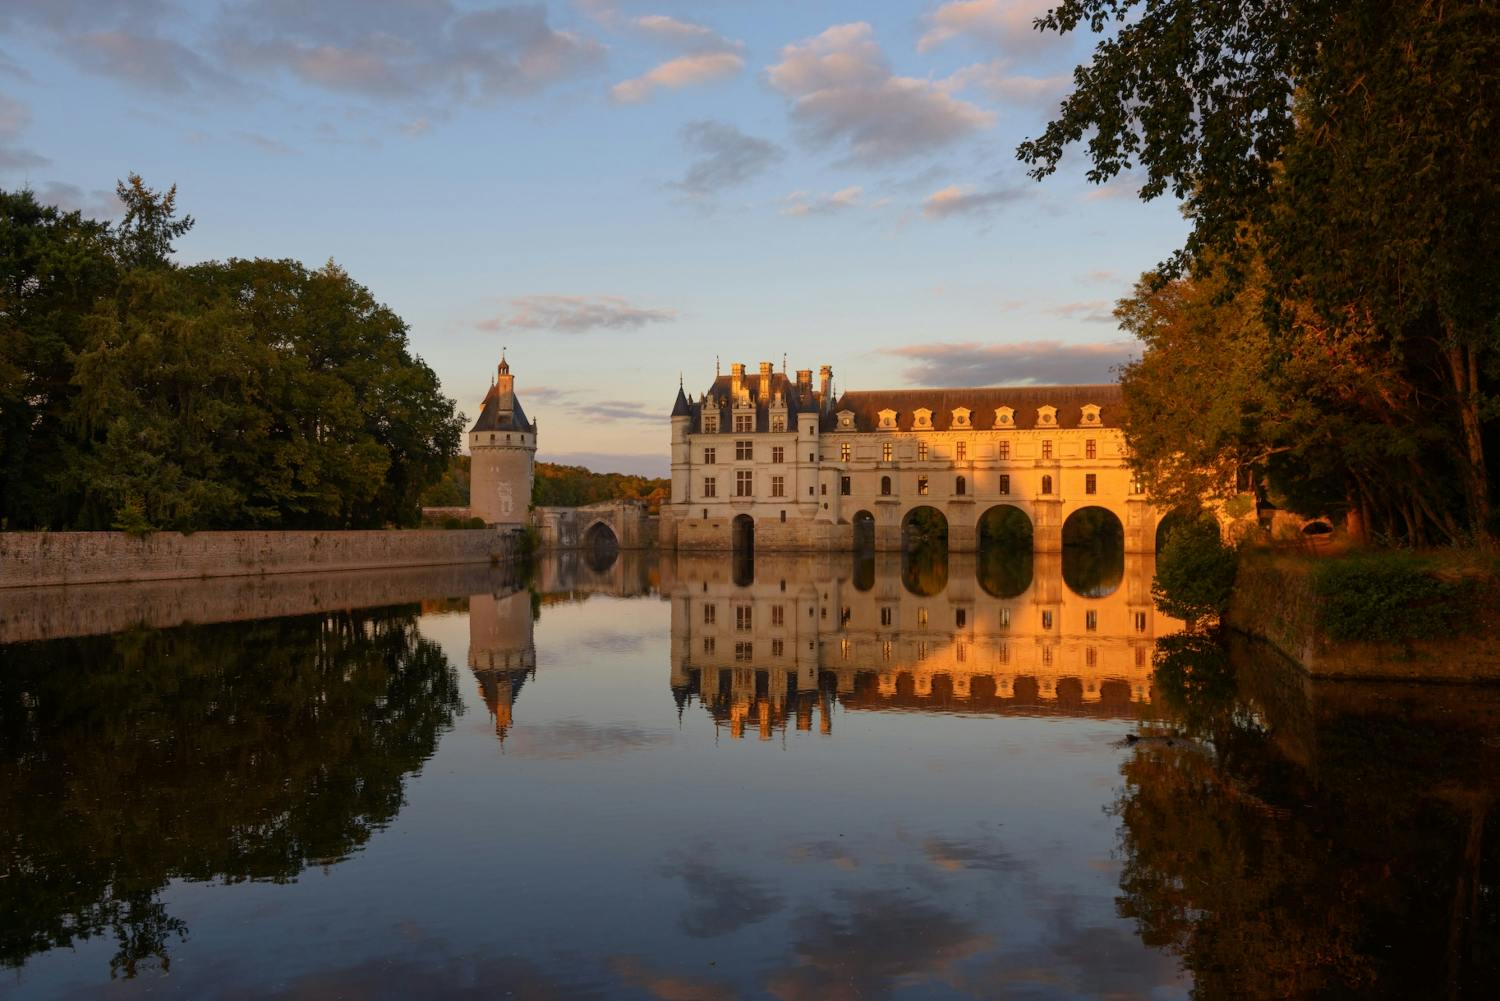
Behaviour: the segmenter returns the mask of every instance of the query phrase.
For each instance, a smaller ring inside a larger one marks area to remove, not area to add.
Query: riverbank
[[[1457,552],[1427,554],[1351,552],[1328,556],[1248,550],[1241,554],[1226,622],[1231,628],[1267,641],[1316,678],[1441,681],[1446,682],[1500,681],[1500,575],[1493,557]]]
[[[489,563],[505,561],[517,554],[517,534],[489,529],[466,530],[314,531],[208,531],[189,534],[162,532],[137,537],[117,532],[0,532],[0,589],[6,588],[164,580]]]

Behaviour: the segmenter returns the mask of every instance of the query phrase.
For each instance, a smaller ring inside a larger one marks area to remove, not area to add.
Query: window
[[[887,442],[882,444],[882,450],[881,455],[882,461],[887,462],[892,461],[893,455],[893,443]]]
[[[955,446],[955,456],[957,461],[965,461],[967,458],[967,442],[963,441],[958,441]]]
[[[882,643],[882,659],[888,661],[891,659],[892,645],[891,641],[887,640]]]
[[[750,631],[753,626],[753,606],[745,605],[740,605],[735,607],[735,627],[736,631]]]
[[[1134,616],[1134,624],[1136,632],[1145,632],[1147,620],[1145,612],[1136,612]]]
[[[749,470],[740,470],[736,472],[736,487],[735,496],[740,497],[749,497],[753,496],[753,472]]]
[[[772,657],[781,657],[784,653],[784,641],[780,638],[771,640],[771,653]]]
[[[1097,479],[1096,474],[1086,474],[1085,481],[1085,493],[1089,495],[1094,495],[1097,491]]]
[[[784,606],[778,604],[771,607],[771,624],[774,626],[784,626],[785,613]]]
[[[775,498],[785,497],[785,478],[782,476],[771,476],[771,496]]]
[[[704,449],[703,458],[703,463],[709,465],[716,464],[716,448],[711,447]]]
[[[966,645],[963,643],[956,643],[954,647],[956,662],[961,663],[966,662]]]
[[[1090,646],[1085,649],[1085,665],[1088,669],[1097,667],[1097,651],[1095,647]]]
[[[737,440],[735,444],[735,457],[737,461],[749,461],[753,460],[753,442],[749,440]]]
[[[773,446],[771,450],[772,454],[772,463],[776,464],[780,464],[784,462],[784,455],[785,451],[784,447],[778,446]]]
[[[1009,664],[1009,648],[1008,643],[999,643],[997,650],[997,658],[1000,664]]]
[[[716,414],[705,414],[703,418],[703,431],[706,433],[717,433],[718,429],[718,418]]]
[[[496,434],[490,432],[489,438],[489,442],[492,444],[496,442]]]
[[[1044,495],[1048,495],[1052,494],[1053,481],[1051,475],[1044,475],[1042,478],[1040,493]]]
[[[735,660],[738,662],[750,662],[753,658],[753,644],[750,642],[736,642],[735,647]]]
[[[819,493],[822,497],[827,495],[827,484],[822,482],[819,486]]]
[[[1011,456],[1011,443],[1007,440],[998,442],[998,458],[1002,460],[1009,460]]]
[[[1090,610],[1085,612],[1085,630],[1091,632],[1097,630],[1097,610]]]
[[[1093,459],[1097,458],[1097,444],[1096,440],[1091,438],[1085,440],[1085,457],[1089,459]]]
[[[957,476],[955,482],[955,495],[962,496],[966,495],[967,487],[966,478],[963,476]]]
[[[716,477],[706,477],[703,482],[703,498],[716,498]]]
[[[1009,629],[1011,621],[1011,610],[1008,608],[1001,608],[999,611],[999,625],[1001,629]]]
[[[754,432],[754,414],[746,413],[739,413],[734,415],[733,422],[733,428],[735,433]]]
[[[846,638],[840,640],[840,651],[841,659],[848,661],[852,646],[851,641]]]
[[[771,417],[770,426],[772,432],[786,432],[786,421],[785,416],[777,415]]]
[[[716,605],[711,603],[703,605],[703,621],[705,625],[714,625],[716,622]]]
[[[851,478],[848,476],[842,476],[840,479],[840,495],[845,496],[849,496],[851,493]]]
[[[1051,630],[1053,622],[1053,613],[1049,610],[1041,612],[1041,628],[1044,630]]]
[[[892,489],[892,484],[891,477],[887,476],[883,476],[881,479],[881,488],[880,492],[882,496],[887,496],[891,495]]]
[[[887,627],[893,624],[893,610],[890,606],[885,606],[880,608],[880,624]]]
[[[955,628],[965,628],[967,623],[967,610],[961,608],[955,610]]]
[[[1042,459],[1049,460],[1053,458],[1053,444],[1051,440],[1042,440]]]
[[[920,476],[917,480],[917,493],[921,496],[927,496],[929,493],[929,484],[928,477],[924,476]]]
[[[715,651],[716,643],[714,637],[705,637],[703,640],[703,652],[706,654],[713,654]]]
[[[1138,478],[1132,479],[1132,485],[1131,490],[1133,494],[1140,494],[1144,493],[1144,483]]]
[[[917,459],[920,461],[927,461],[929,452],[929,446],[927,442],[922,441],[917,444]]]
[[[919,627],[926,627],[928,624],[928,610],[924,607],[919,607],[917,614],[917,623]]]
[[[998,477],[998,492],[1002,495],[1008,495],[1010,492],[1010,478],[1009,474],[1000,474]]]
[[[786,512],[784,509],[780,511],[780,522],[784,523],[787,521]],[[774,489],[774,483],[773,485],[773,491]]]
[[[839,444],[839,457],[840,461],[847,462],[851,460],[851,445],[847,442]]]
[[[1053,650],[1051,646],[1043,646],[1040,651],[1041,655],[1041,662],[1044,667],[1050,667],[1053,663]]]

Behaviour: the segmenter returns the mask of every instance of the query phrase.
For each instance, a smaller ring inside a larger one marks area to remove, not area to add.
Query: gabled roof
[[[534,428],[524,411],[518,397],[512,396],[512,410],[507,412],[500,409],[498,386],[492,385],[483,401],[481,412],[471,432],[504,430],[529,433],[534,432]]]
[[[1049,405],[1056,408],[1056,428],[1081,428],[1082,407],[1091,404],[1100,406],[1099,423],[1088,427],[1119,427],[1124,398],[1118,384],[1089,385],[922,389],[852,391],[844,393],[823,417],[821,428],[826,431],[837,430],[839,412],[853,411],[856,430],[874,431],[879,429],[879,412],[887,409],[895,411],[897,430],[912,430],[916,409],[925,408],[932,410],[932,429],[942,431],[951,430],[953,410],[963,407],[971,412],[970,429],[990,430],[995,428],[995,411],[1002,406],[1014,410],[1012,427],[1023,430],[1035,428],[1038,408]]]
[[[679,393],[679,404],[674,406],[672,417],[680,416],[677,406],[685,404],[687,409],[686,415],[694,418],[695,434],[699,419],[705,408],[720,410],[719,433],[732,433],[733,376],[720,375],[715,379],[702,401],[687,400],[680,386]],[[789,426],[795,423],[795,415],[799,413],[819,413],[821,398],[817,391],[800,392],[794,379],[781,372],[773,372],[769,381],[769,399],[773,399],[779,394],[785,403],[789,418]],[[758,372],[744,374],[740,384],[748,392],[756,417],[756,431],[768,431],[770,424],[770,404],[759,401],[761,377]]]

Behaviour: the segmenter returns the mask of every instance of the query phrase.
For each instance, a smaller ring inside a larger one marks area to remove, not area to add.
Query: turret
[[[515,394],[513,377],[507,359],[502,355],[495,381],[482,402],[480,415],[470,433],[471,470],[470,513],[490,526],[519,527],[527,522],[534,472],[534,456],[537,444],[537,427],[528,418]]]

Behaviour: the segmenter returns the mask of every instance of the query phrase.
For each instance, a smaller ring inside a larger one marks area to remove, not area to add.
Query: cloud
[[[541,405],[559,408],[584,417],[592,415],[618,421],[630,421],[660,425],[667,409],[659,404],[651,404],[622,400],[599,400],[578,390],[541,386],[526,388],[521,394],[524,399]]]
[[[86,190],[76,185],[53,181],[36,190],[35,194],[38,202],[44,205],[53,205],[65,212],[78,211],[88,218],[103,220],[113,220],[123,215],[124,207],[113,190],[99,189]]]
[[[232,90],[238,85],[196,51],[177,41],[157,35],[116,29],[90,32],[68,38],[63,47],[70,58],[86,70],[145,89],[169,93],[182,93],[199,89]]]
[[[1056,4],[1056,0],[950,0],[925,17],[926,30],[917,43],[918,51],[924,53],[952,39],[964,37],[1011,51],[1033,50],[1037,47],[1059,41],[1059,36],[1052,32],[1039,33],[1032,22]]]
[[[992,100],[1007,105],[1028,108],[1056,108],[1073,83],[1069,74],[1038,76],[1011,72],[1013,61],[1008,59],[997,59],[962,68],[947,79],[946,84],[952,90],[978,89]]]
[[[941,219],[959,215],[985,215],[1003,206],[1024,199],[1027,189],[1019,187],[1003,187],[985,190],[977,190],[955,185],[950,185],[931,194],[923,202],[922,209],[923,215],[931,219]]]
[[[692,938],[714,938],[724,936],[764,920],[785,908],[784,898],[772,888],[742,873],[733,872],[690,858],[682,858],[663,868],[664,874],[682,879],[693,904],[679,917],[679,927]]]
[[[962,840],[931,838],[924,843],[923,850],[930,862],[946,871],[984,871],[1000,873],[1018,872],[1025,867],[1013,854],[990,841],[982,839]]]
[[[283,155],[295,152],[292,148],[279,140],[256,133],[246,132],[237,132],[236,136],[241,140],[260,149],[265,152],[276,155]]]
[[[544,5],[460,7],[450,0],[325,0],[313,4],[283,0],[244,0],[219,22],[219,47],[234,65],[251,70],[281,70],[308,85],[367,98],[439,101],[469,101],[528,94],[600,67],[606,48],[592,38],[551,26]]]
[[[1113,314],[1113,303],[1107,300],[1087,300],[1070,302],[1044,308],[1041,312],[1064,319],[1076,319],[1088,322],[1113,324],[1117,322]]]
[[[805,191],[794,191],[783,199],[782,215],[802,216],[838,213],[859,206],[862,188],[858,186],[852,186],[824,195],[813,195]]]
[[[579,720],[562,720],[541,724],[521,724],[512,729],[506,743],[506,753],[527,758],[558,760],[573,760],[589,757],[615,757],[622,753],[671,743],[674,738],[670,731],[649,730],[629,725],[592,725]]]
[[[638,30],[659,40],[686,48],[703,49],[738,48],[736,44],[730,42],[717,32],[707,26],[664,15],[647,15],[633,19],[632,25]]]
[[[1057,385],[1107,383],[1116,380],[1114,370],[1136,354],[1138,347],[1135,342],[1123,340],[1088,344],[1067,344],[1054,340],[1002,344],[944,343],[914,345],[886,350],[882,353],[908,359],[914,364],[903,373],[910,384],[939,387],[1005,385]]]
[[[681,56],[660,64],[641,76],[618,83],[611,90],[612,97],[620,103],[638,103],[644,101],[658,88],[678,89],[732,76],[743,68],[744,60],[739,54],[732,52],[708,52]]]
[[[23,104],[0,93],[0,169],[12,168],[21,169],[46,165],[50,160],[31,151],[12,144],[12,140],[17,139],[30,123],[29,109]]]
[[[1142,185],[1136,181],[1132,175],[1123,174],[1101,184],[1091,186],[1082,197],[1084,201],[1094,202],[1138,198]]]
[[[971,135],[993,123],[993,114],[952,96],[942,83],[894,75],[867,22],[833,26],[814,38],[783,47],[780,62],[767,69],[768,79],[774,88],[792,100],[792,117],[806,140],[819,146],[843,146],[853,161],[869,165],[886,163],[922,155]]]
[[[623,298],[609,295],[530,295],[508,300],[509,309],[502,314],[479,322],[475,327],[486,332],[497,332],[508,329],[547,330],[565,333],[582,333],[597,330],[623,330],[636,329],[651,323],[674,321],[678,314],[674,309],[636,306]]]
[[[688,123],[679,132],[685,146],[699,154],[699,158],[690,165],[681,181],[675,183],[675,187],[693,196],[709,195],[721,189],[747,182],[768,169],[783,158],[784,152],[779,146],[767,140],[747,135],[731,125],[717,121],[701,120]]]

